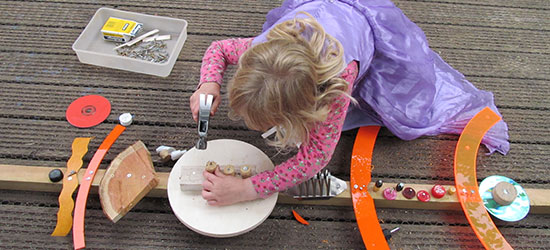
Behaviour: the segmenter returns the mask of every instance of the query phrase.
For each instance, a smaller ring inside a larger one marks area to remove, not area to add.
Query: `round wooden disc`
[[[517,196],[517,192],[513,184],[510,183],[505,181],[501,181],[503,182],[500,182],[493,188],[492,193],[494,201],[498,203],[499,205],[503,206],[510,205],[515,200]]]
[[[235,165],[255,165],[258,173],[264,171],[273,169],[274,165],[267,155],[257,148],[247,143],[235,140],[222,139],[218,140],[208,141],[208,146],[206,150],[198,150],[194,148],[185,153],[175,164],[169,176],[167,187],[169,201],[173,211],[178,219],[191,230],[207,236],[216,237],[231,237],[246,233],[261,224],[271,213],[277,201],[278,194],[276,193],[266,199],[262,199],[225,206],[210,206],[202,197],[200,191],[181,191],[179,178],[182,167],[205,166],[208,161],[214,161],[219,164],[224,165],[228,164]]]

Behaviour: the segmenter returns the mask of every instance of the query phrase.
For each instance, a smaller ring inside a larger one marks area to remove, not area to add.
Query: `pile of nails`
[[[120,48],[116,50],[118,55],[123,56],[127,56],[127,57],[139,59],[155,63],[163,63],[167,61],[169,57],[167,50],[166,52],[167,47],[166,43],[163,41],[154,40],[149,42],[139,42],[131,46],[127,46]]]

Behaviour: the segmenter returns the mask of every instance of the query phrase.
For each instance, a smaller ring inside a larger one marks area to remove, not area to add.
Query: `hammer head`
[[[199,108],[199,112],[197,128],[198,128],[199,140],[197,141],[196,148],[200,150],[206,149],[207,145],[207,141],[206,141],[209,123],[210,113],[213,100],[213,95],[200,94],[199,102],[200,100]]]

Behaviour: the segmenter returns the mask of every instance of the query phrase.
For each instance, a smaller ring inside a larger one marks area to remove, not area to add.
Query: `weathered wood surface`
[[[0,84],[0,164],[64,167],[70,156],[70,146],[74,137],[96,137],[90,144],[90,153],[83,159],[86,163],[123,112],[135,113],[135,123],[116,141],[101,167],[106,168],[116,155],[137,140],[142,140],[152,153],[159,144],[183,148],[191,147],[196,140],[196,128],[188,109],[188,99],[198,82],[201,56],[211,41],[235,36],[248,37],[259,34],[266,12],[279,5],[281,1],[220,1],[170,0],[94,1],[68,0],[38,1],[0,1],[0,45]],[[432,48],[480,89],[494,92],[495,100],[510,128],[511,152],[506,156],[495,154],[487,157],[483,148],[478,157],[478,179],[495,174],[510,176],[527,188],[550,188],[550,122],[550,59],[550,2],[546,0],[478,0],[397,0],[396,4],[425,31]],[[201,236],[185,228],[172,213],[167,199],[146,198],[114,226],[102,213],[98,196],[91,195],[86,220],[87,246],[91,248],[260,248],[363,248],[351,208],[278,205],[267,221],[251,232],[239,237],[227,239],[213,239]],[[170,76],[163,78],[81,64],[70,47],[97,9],[103,6],[138,12],[187,19],[189,37]],[[436,183],[452,184],[452,162],[457,136],[424,137],[411,141],[402,141],[383,129],[375,147],[373,178],[392,182]],[[57,208],[56,194],[0,190],[0,245],[6,248],[72,248],[72,238],[54,239],[49,236],[54,227]],[[390,245],[396,249],[481,248],[462,213],[449,211],[378,209],[383,228],[401,227],[402,231],[394,236]],[[515,223],[496,222],[500,230],[513,247],[530,249],[550,247],[550,218],[546,215],[529,215],[525,220]],[[101,94],[112,102],[112,111],[107,121],[93,128],[81,129],[70,126],[65,120],[65,110],[71,101],[86,94]],[[248,131],[241,123],[227,118],[227,104],[225,100],[217,114],[211,121],[210,138],[234,138],[254,144],[271,156],[276,163],[284,161],[286,156],[279,155],[262,141],[257,132]],[[348,181],[351,150],[356,131],[345,132],[328,167],[337,176]],[[296,209],[312,224],[305,228],[292,219],[290,209]],[[153,153],[156,171],[167,172],[172,168]],[[235,68],[230,67],[225,79],[230,77]]]
[[[119,220],[138,203],[144,197],[154,188],[159,184],[159,178],[154,168],[151,158],[150,153],[142,141],[137,141],[114,158],[110,165],[107,169],[102,178],[97,178],[101,180],[98,191],[101,205],[106,216],[115,223]]]

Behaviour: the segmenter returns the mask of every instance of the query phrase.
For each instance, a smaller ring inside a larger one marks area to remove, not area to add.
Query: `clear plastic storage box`
[[[100,66],[165,77],[169,75],[178,57],[187,37],[187,20],[166,17],[149,15],[107,8],[103,7],[98,9],[84,30],[73,44],[72,48],[76,53],[80,62]],[[146,32],[155,29],[160,29],[159,35],[171,35],[171,39],[164,41],[167,45],[167,51],[169,55],[168,61],[161,63],[157,63],[118,55],[114,48],[117,44],[103,39],[100,31],[103,26],[109,17],[115,17],[132,20],[143,24],[142,31]]]

